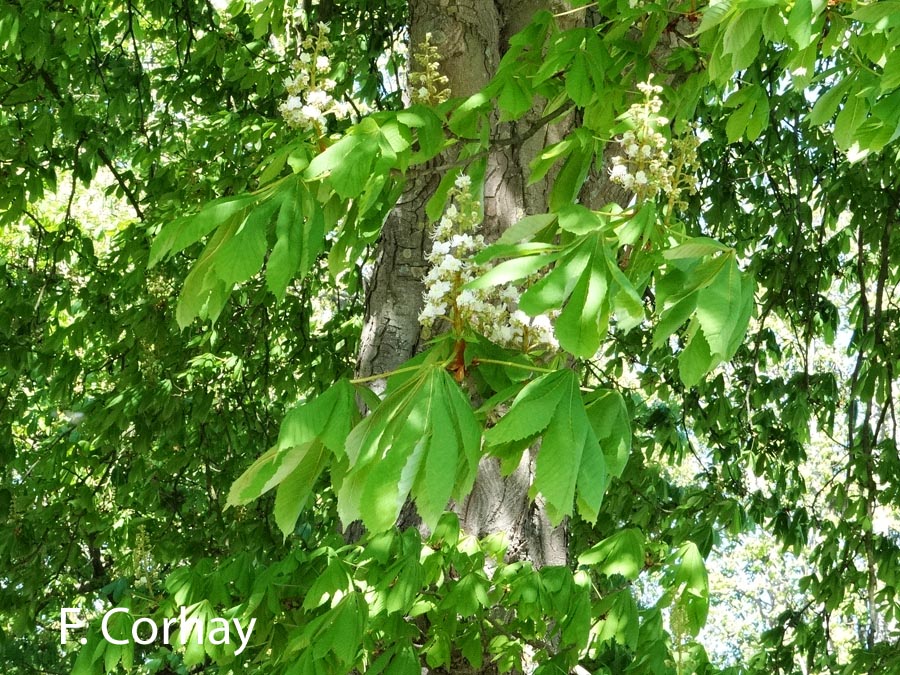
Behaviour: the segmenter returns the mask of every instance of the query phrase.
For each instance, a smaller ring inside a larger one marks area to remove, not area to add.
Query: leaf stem
[[[473,364],[481,364],[485,363],[513,367],[521,369],[545,373],[553,373],[558,371],[555,369],[545,368],[531,365],[527,365],[506,361],[479,357],[473,360]]]
[[[419,364],[417,365],[404,367],[389,371],[355,379],[351,379],[350,383],[354,385],[367,383],[381,379],[384,379],[393,375],[418,370],[423,367],[424,364]]]

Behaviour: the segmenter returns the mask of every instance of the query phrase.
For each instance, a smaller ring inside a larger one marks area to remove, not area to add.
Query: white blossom
[[[692,174],[696,164],[696,137],[689,135],[672,143],[663,132],[669,125],[669,119],[658,114],[662,108],[662,101],[658,95],[664,90],[661,86],[653,84],[652,78],[636,86],[645,99],[631,106],[625,116],[632,127],[617,139],[624,156],[613,157],[609,171],[610,180],[634,192],[638,202],[651,199],[662,193],[668,197],[670,204],[681,207],[685,205],[682,194],[695,192],[695,179]]]
[[[318,23],[318,35],[308,34],[301,43],[302,50],[292,64],[292,74],[283,81],[289,98],[279,106],[279,111],[288,125],[302,131],[311,131],[320,136],[325,134],[328,118],[343,119],[351,116],[353,109],[348,103],[335,100],[329,92],[333,91],[338,84],[334,79],[327,76],[331,67],[331,60],[324,52],[330,48],[327,24]]]
[[[487,271],[486,266],[474,264],[473,258],[485,245],[484,236],[476,232],[482,217],[478,202],[472,194],[470,177],[463,174],[457,178],[448,196],[450,202],[438,224],[432,232],[432,247],[426,258],[432,266],[425,276],[424,307],[418,319],[427,331],[435,332],[449,326],[459,329],[465,325],[487,337],[491,341],[507,347],[526,350],[558,349],[549,317],[543,315],[533,319],[517,308],[521,290],[513,284],[487,289],[467,289],[465,285]]]

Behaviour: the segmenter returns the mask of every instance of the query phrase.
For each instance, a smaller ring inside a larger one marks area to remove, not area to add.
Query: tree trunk
[[[425,206],[442,177],[426,170],[408,178],[407,188],[384,227],[367,298],[358,367],[361,376],[390,371],[414,355],[421,345],[418,317],[422,309],[423,278],[427,270],[426,254],[430,247]],[[513,35],[523,29],[538,11],[549,10],[555,14],[562,29],[587,24],[593,19],[591,5],[576,12],[563,0],[409,0],[411,54],[428,33],[441,55],[441,68],[454,98],[474,94],[489,83]],[[536,567],[567,564],[566,524],[552,528],[539,495],[534,503],[527,496],[533,477],[537,448],[532,448],[511,476],[502,477],[498,460],[486,456],[480,463],[478,477],[470,496],[455,508],[464,531],[477,537],[501,531],[507,535],[509,560],[528,560]],[[528,186],[528,166],[538,152],[565,137],[579,121],[573,113],[531,133],[545,102],[537,101],[531,112],[514,123],[492,123],[491,138],[522,138],[522,143],[496,144],[490,150],[485,177],[483,234],[489,242],[526,215],[547,212],[549,191],[557,172],[552,170],[545,180]],[[634,195],[610,181],[605,170],[593,168],[580,194],[580,201],[594,210],[614,201],[625,207]],[[413,506],[408,503],[400,515],[400,526],[419,525]],[[654,53],[660,60],[676,46],[663,40]],[[602,155],[606,160],[619,152],[611,143]],[[476,673],[459,662],[453,672]],[[477,673],[484,675],[497,672],[490,663]],[[674,31],[669,40],[680,41],[685,31]],[[434,160],[435,165],[447,162],[447,157]]]
[[[425,172],[409,178],[406,190],[385,225],[367,298],[358,367],[361,376],[390,371],[415,354],[419,346],[420,326],[417,318],[422,308],[423,277],[427,270],[425,256],[430,246],[425,206],[441,177]],[[412,46],[420,43],[428,32],[441,55],[441,67],[454,97],[471,95],[489,83],[512,35],[526,26],[535,12],[548,9],[558,12],[570,9],[563,1],[541,0],[410,0],[410,33]],[[509,540],[508,558],[531,561],[535,567],[567,564],[565,526],[552,528],[539,498],[534,504],[527,496],[533,477],[535,450],[531,450],[510,477],[501,476],[498,460],[483,458],[472,494],[456,508],[464,531],[477,537],[503,531]],[[539,150],[565,136],[574,124],[571,117],[545,127],[519,144],[494,148],[489,155],[485,179],[483,235],[490,241],[527,214],[547,212],[548,181],[527,186],[528,166]],[[540,101],[531,114],[513,124],[492,124],[492,136],[505,138],[522,133],[539,117]],[[411,524],[409,507],[401,515],[401,526]],[[568,22],[583,21],[583,12],[565,16]],[[493,672],[488,664],[481,675]]]
[[[369,289],[358,367],[362,376],[389,371],[411,357],[418,350],[420,329],[418,316],[422,308],[423,277],[428,268],[424,258],[429,247],[425,206],[441,177],[427,172],[409,178],[408,186],[384,228]],[[441,70],[448,78],[452,96],[468,96],[482,89],[491,79],[512,35],[525,27],[536,11],[549,9],[558,12],[569,9],[565,3],[552,0],[410,0],[410,33],[412,46],[421,42],[428,33],[441,54]],[[509,478],[501,477],[497,460],[484,458],[473,493],[458,509],[464,531],[477,536],[502,531],[508,534],[510,557],[530,560],[537,566],[566,563],[565,529],[551,527],[539,501],[532,505],[527,495],[533,474],[533,451]],[[490,151],[484,189],[485,219],[481,229],[489,241],[499,236],[506,228],[528,214],[546,212],[548,182],[527,186],[528,165],[540,149],[562,138],[572,127],[569,118],[540,130],[519,145],[507,145]],[[492,124],[494,137],[522,135],[539,116],[539,105],[534,112],[514,124]],[[568,22],[581,20],[582,12],[566,16]]]

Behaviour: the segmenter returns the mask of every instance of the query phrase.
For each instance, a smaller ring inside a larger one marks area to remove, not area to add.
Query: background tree
[[[92,3],[4,2],[0,14],[0,170],[3,174],[1,428],[0,653],[8,672],[505,672],[889,672],[897,666],[894,376],[897,273],[895,138],[899,125],[896,3],[722,2],[706,7],[608,2],[577,7],[549,2]],[[705,558],[758,526],[813,567],[735,665],[710,662],[698,637],[710,605]],[[97,615],[112,605],[131,607],[131,615],[256,618],[253,645],[243,654],[184,635],[173,646],[107,645],[93,622],[85,643],[58,644],[59,609],[75,605]],[[109,218],[89,216],[105,190]],[[835,362],[815,358],[831,344],[842,354]]]

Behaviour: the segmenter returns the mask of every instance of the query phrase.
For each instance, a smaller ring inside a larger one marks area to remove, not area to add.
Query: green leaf
[[[595,519],[606,487],[606,471],[601,449],[586,414],[575,373],[568,369],[544,376],[545,388],[559,389],[558,393],[551,395],[559,397],[543,433],[535,467],[535,479],[530,491],[532,498],[539,492],[543,495],[551,522],[557,524],[567,515],[571,515],[577,485],[581,485],[579,496],[582,515],[591,522]],[[520,426],[519,432],[510,434],[513,438],[541,424],[523,420],[525,408],[521,406],[518,415],[507,426]],[[589,468],[583,472],[582,464],[586,460]],[[536,410],[532,400],[527,410]],[[507,416],[517,407],[515,401]]]
[[[590,210],[579,204],[569,204],[560,210],[558,215],[560,228],[576,235],[582,235],[589,234],[600,231],[606,227],[608,223],[596,212]]]
[[[653,333],[653,348],[657,349],[662,346],[671,335],[686,322],[695,311],[697,303],[697,293],[694,292],[667,307],[660,315],[660,319]]]
[[[746,126],[745,134],[748,141],[753,142],[757,140],[763,131],[769,125],[770,111],[770,107],[768,99],[763,90],[757,90],[756,104]]]
[[[704,237],[695,237],[689,239],[683,243],[667,250],[663,251],[662,255],[667,260],[678,260],[692,258],[698,258],[717,253],[732,250],[712,238]]]
[[[351,426],[358,415],[355,405],[355,389],[347,380],[341,379],[322,394],[295,407],[286,414],[281,426],[277,443],[256,461],[232,484],[227,503],[231,505],[240,505],[248,503],[282,482],[302,463],[308,468],[304,469],[308,474],[318,462],[325,462],[324,456],[314,462],[307,456],[319,457],[320,444],[339,457],[344,454],[344,444]],[[295,485],[292,489],[296,492],[299,488]]]
[[[490,97],[482,91],[471,96],[458,106],[451,116],[448,125],[452,132],[465,138],[477,139],[479,134],[479,122],[483,119],[491,101]]]
[[[877,23],[886,18],[900,15],[900,2],[893,0],[880,0],[880,1],[861,4],[857,7],[856,11],[849,15],[849,18],[864,23]]]
[[[617,326],[621,331],[626,332],[641,324],[645,317],[644,304],[631,282],[625,275],[609,251],[604,247],[603,253],[610,276],[615,283],[611,288],[610,292],[612,299],[611,304],[616,317]]]
[[[733,0],[720,0],[722,1],[710,3],[705,10],[700,25],[694,35],[699,35],[715,27],[730,17],[733,12]]]
[[[571,135],[561,141],[546,148],[536,156],[530,165],[531,172],[530,173],[528,183],[530,185],[540,180],[546,175],[556,162],[563,158],[568,156],[576,146],[576,138]]]
[[[900,86],[900,52],[894,50],[888,56],[883,68],[880,85],[880,89],[882,93],[890,91]]]
[[[238,211],[231,219],[221,226],[210,240],[184,282],[176,309],[176,321],[182,329],[189,325],[198,316],[207,317],[214,321],[221,310],[230,289],[214,272],[218,254],[236,232],[243,214]]]
[[[745,60],[739,57],[747,48],[758,50],[758,45],[761,35],[761,24],[765,9],[752,9],[737,13],[729,23],[724,32],[723,39],[725,53],[737,55],[739,61]],[[753,42],[757,43],[751,46]]]
[[[151,248],[148,265],[152,267],[167,255],[172,255],[195,243],[225,222],[233,222],[237,216],[238,220],[249,207],[260,198],[256,194],[245,194],[218,199],[204,206],[197,214],[177,219],[164,226],[154,240]]]
[[[382,135],[378,124],[368,116],[345,134],[341,139],[314,158],[305,172],[306,179],[313,180],[327,177],[337,194],[346,199],[351,199],[362,193],[366,183],[372,174],[372,166],[381,148],[380,142]]]
[[[599,602],[596,610],[603,617],[598,624],[597,631],[597,640],[601,642],[609,640],[622,645],[632,651],[636,651],[640,634],[640,625],[637,605],[629,589],[627,588],[608,595]]]
[[[385,531],[394,524],[407,497],[412,496],[425,523],[431,528],[435,527],[451,496],[462,497],[472,488],[480,455],[480,430],[470,406],[449,374],[439,365],[424,364],[419,373],[400,385],[366,418],[350,433],[346,444],[351,466],[338,491],[339,512],[345,524],[361,517],[371,533]]]
[[[326,465],[329,455],[327,449],[319,441],[306,446],[305,455],[293,471],[284,478],[277,488],[274,509],[274,515],[276,523],[285,539],[293,532],[298,516],[305,506],[317,479]]]
[[[550,309],[562,307],[566,300],[572,293],[575,286],[578,282],[591,259],[591,243],[586,241],[569,250],[559,261],[550,272],[543,275],[538,281],[523,292],[519,301],[519,309],[534,317]]]
[[[540,242],[527,242],[510,244],[499,242],[488,246],[474,256],[474,261],[478,264],[483,264],[497,258],[521,258],[530,255],[556,251],[557,247],[551,244]]]
[[[679,376],[686,387],[693,387],[720,361],[712,356],[709,345],[706,340],[702,331],[697,324],[693,323],[693,330],[689,329],[690,336],[687,344],[678,357]]]
[[[562,167],[554,182],[549,199],[549,206],[551,210],[558,211],[573,202],[582,188],[593,161],[594,155],[592,138],[586,129],[579,129],[574,132],[578,143],[564,162]]]
[[[812,31],[813,8],[812,4],[812,0],[795,0],[793,7],[790,12],[787,24],[787,33],[796,45],[798,49],[805,49],[810,43],[813,38]]]
[[[413,649],[411,647],[398,650],[385,672],[385,675],[421,675],[421,665]]]
[[[632,581],[636,580],[644,568],[645,558],[645,539],[643,533],[637,528],[626,528],[619,531],[595,545],[579,556],[578,561],[579,565],[596,567],[597,571],[608,576],[618,574]]]
[[[521,83],[517,77],[513,76],[506,79],[498,98],[498,106],[503,113],[502,120],[505,121],[517,119],[527,112],[532,106],[532,96],[530,90]]]
[[[696,544],[692,542],[688,542],[679,548],[678,555],[680,561],[676,569],[675,580],[675,585],[683,590],[678,599],[677,605],[682,608],[687,619],[688,632],[695,637],[706,623],[709,606],[709,589],[708,576],[704,560]]]
[[[326,620],[322,624],[313,641],[312,651],[316,658],[322,658],[329,652],[333,653],[341,663],[348,665],[355,663],[363,639],[368,613],[367,605],[360,592],[351,592],[326,614]]]
[[[266,279],[268,288],[279,300],[283,299],[288,285],[296,274],[301,279],[309,272],[316,258],[324,248],[324,214],[320,207],[308,192],[305,185],[297,180],[292,186],[287,189],[281,202],[275,229],[276,241],[266,266]]]
[[[857,130],[865,120],[868,113],[868,105],[857,83],[850,92],[843,107],[835,119],[834,137],[840,149],[846,151],[852,146]]]
[[[419,147],[419,153],[414,156],[412,161],[416,163],[422,163],[436,156],[443,148],[445,144],[442,119],[430,108],[422,105],[414,105],[407,109],[397,112],[397,121],[416,130],[416,137]]]
[[[583,452],[588,444],[596,455],[600,455],[600,449],[587,421],[573,373],[564,385],[564,390],[553,416],[543,434],[535,466],[535,476],[531,494],[541,493],[545,497],[549,519],[555,526],[566,516],[572,513],[576,485]]]
[[[421,479],[416,486],[416,503],[417,509],[424,522],[432,529],[436,526],[450,499],[455,482],[462,444],[462,440],[457,420],[453,419],[452,412],[447,399],[448,393],[444,381],[439,377],[430,396],[429,406],[428,443]]]
[[[581,517],[589,523],[595,523],[609,483],[609,473],[606,458],[606,452],[590,440],[591,432],[586,437],[585,447],[581,459],[576,480],[576,506]]]
[[[426,214],[431,221],[438,221],[441,217],[445,209],[449,191],[454,185],[455,181],[461,172],[461,168],[455,168],[449,170],[442,178],[436,190],[426,204]]]
[[[279,199],[273,198],[252,209],[233,237],[223,245],[216,257],[215,270],[220,279],[229,286],[246,281],[261,269],[267,250],[267,228],[270,218],[279,205]]]
[[[355,390],[348,380],[340,379],[320,395],[307,400],[288,411],[282,422],[276,447],[285,449],[315,440],[321,440],[331,451],[340,456],[344,453],[344,444],[354,419],[358,416],[354,402]]]
[[[531,437],[541,432],[547,427],[564,392],[567,377],[566,372],[561,370],[538,377],[523,388],[514,400],[509,410],[495,426],[486,430],[484,436],[486,444],[495,445]]]
[[[837,110],[840,103],[848,91],[852,83],[852,79],[848,77],[842,80],[837,84],[827,89],[819,98],[807,116],[809,123],[815,126],[821,125],[831,120]]]
[[[604,255],[600,250],[603,245],[599,237],[594,239],[594,250],[591,254],[590,259],[574,288],[567,304],[555,322],[555,334],[562,348],[581,358],[591,358],[598,350],[606,327],[603,318],[605,314],[603,308],[607,301],[608,280],[606,276]]]
[[[629,458],[632,441],[631,421],[622,395],[617,390],[597,389],[590,395],[586,410],[589,421],[602,448],[607,472],[610,477],[620,477]]]
[[[556,220],[556,214],[547,213],[527,216],[518,221],[505,230],[496,243],[503,244],[508,244],[517,243],[523,241],[529,241],[537,234],[548,227],[552,223]]]
[[[533,255],[511,259],[497,265],[481,276],[465,285],[465,289],[481,289],[493,286],[498,286],[527,277],[550,264],[559,257],[559,253]]]
[[[741,309],[745,304],[744,292],[741,272],[733,256],[730,256],[720,272],[709,285],[698,291],[696,315],[709,347],[711,355],[721,360],[726,360],[733,356],[732,346],[735,342],[734,338],[746,328],[742,319]]]
[[[751,100],[737,108],[729,117],[726,126],[726,135],[729,143],[734,143],[742,139],[748,126],[748,123],[755,108],[755,100]]]
[[[591,101],[593,97],[594,91],[584,52],[578,51],[575,55],[566,72],[565,81],[565,85],[566,91],[570,98],[580,107],[586,107]]]
[[[286,477],[292,473],[308,453],[311,443],[306,443],[285,449],[274,446],[261,456],[232,484],[227,500],[228,506],[235,506],[247,504],[282,482]]]

